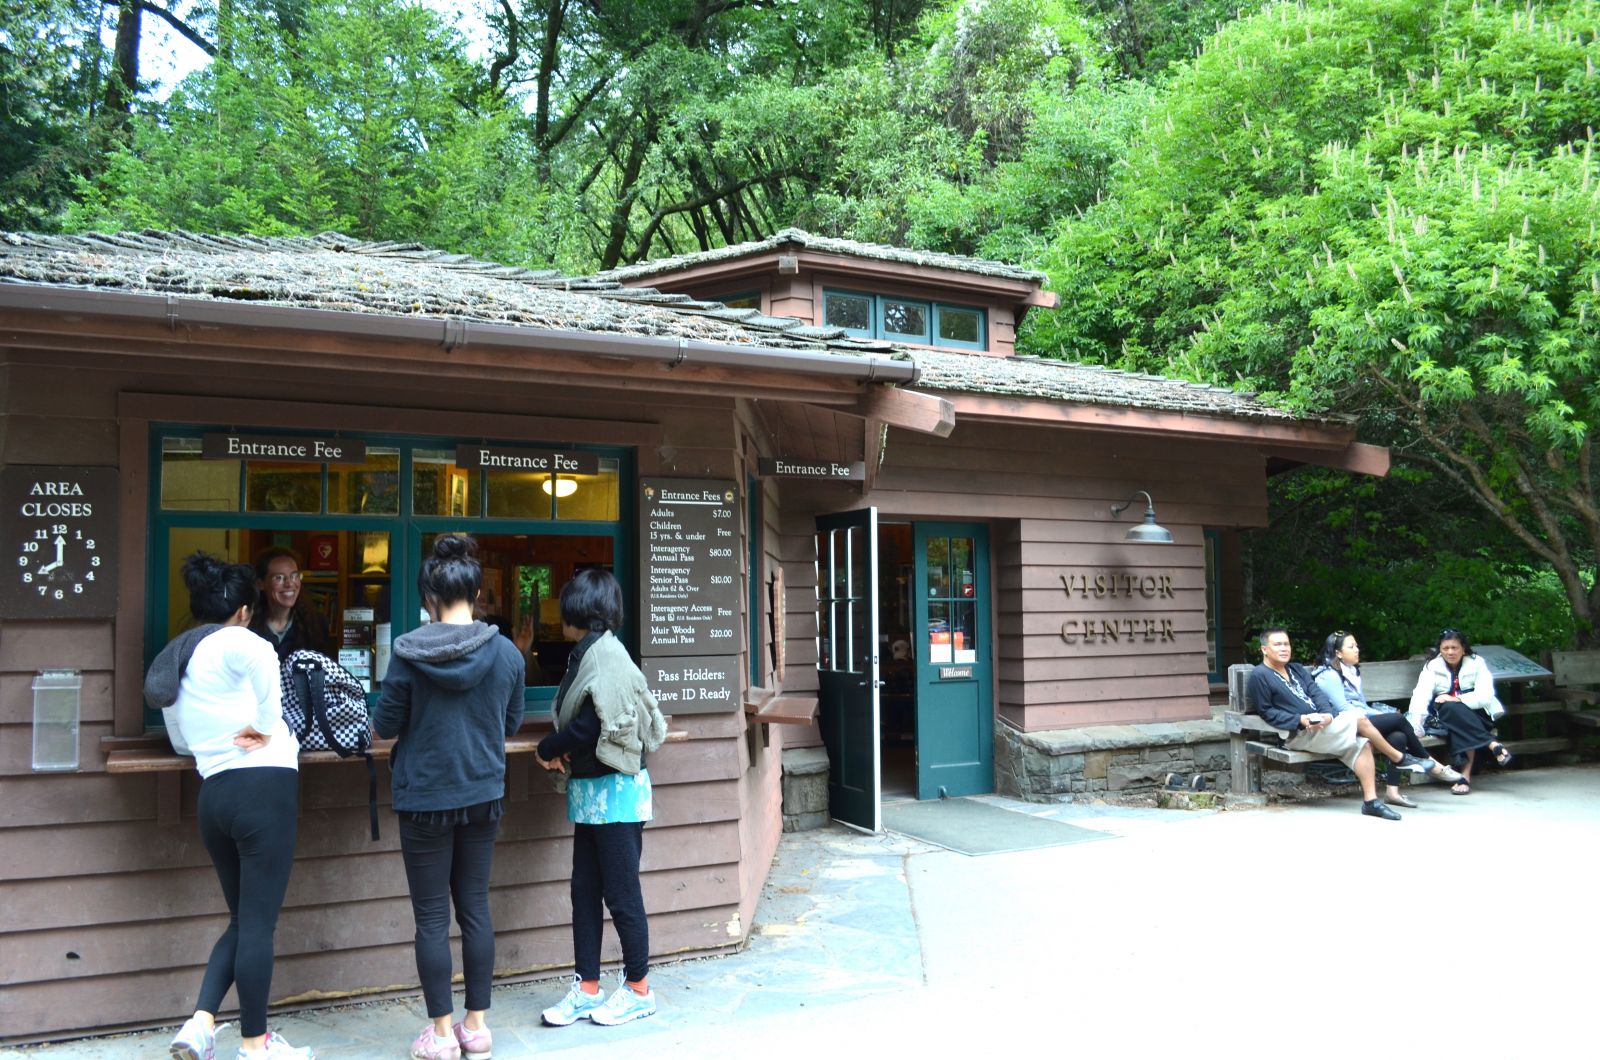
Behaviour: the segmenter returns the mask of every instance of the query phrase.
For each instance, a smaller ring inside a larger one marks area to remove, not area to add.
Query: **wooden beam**
[[[881,385],[870,386],[857,403],[855,413],[871,420],[878,420],[889,425],[943,438],[951,435],[955,425],[955,409],[950,400],[931,394]]]
[[[1236,419],[1220,415],[1085,404],[1068,404],[1045,398],[994,397],[982,395],[960,394],[949,397],[957,417],[962,420],[1046,427],[1077,428],[1226,442],[1271,443],[1275,448],[1312,449],[1343,451],[1354,443],[1354,427],[1315,424],[1299,421]]]
[[[1352,441],[1346,448],[1336,451],[1319,451],[1304,449],[1282,451],[1267,447],[1262,448],[1263,454],[1272,457],[1279,457],[1301,463],[1340,469],[1376,477],[1385,477],[1391,466],[1391,455],[1386,447]]]

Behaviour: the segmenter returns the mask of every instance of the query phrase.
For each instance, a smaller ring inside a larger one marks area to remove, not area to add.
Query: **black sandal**
[[[1510,750],[1502,743],[1495,746],[1491,751],[1498,766],[1505,767],[1509,765],[1513,760],[1514,756]]]

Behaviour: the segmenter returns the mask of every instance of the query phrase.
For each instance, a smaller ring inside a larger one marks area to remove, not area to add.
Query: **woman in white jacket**
[[[1473,650],[1469,639],[1458,630],[1444,629],[1423,669],[1411,696],[1408,717],[1420,734],[1429,715],[1436,719],[1436,727],[1444,730],[1450,750],[1463,778],[1452,786],[1452,794],[1467,795],[1479,749],[1486,749],[1500,767],[1512,761],[1511,751],[1497,740],[1494,723],[1505,712],[1494,692],[1493,677],[1487,664]]]

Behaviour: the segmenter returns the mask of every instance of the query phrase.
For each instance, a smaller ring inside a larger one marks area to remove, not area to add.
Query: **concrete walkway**
[[[1420,805],[1397,824],[1361,817],[1353,796],[1227,814],[984,801],[1105,832],[1112,840],[972,858],[894,835],[867,836],[836,827],[784,838],[747,950],[736,955],[659,966],[651,974],[662,1008],[655,1017],[622,1027],[542,1028],[537,1013],[565,990],[559,981],[498,988],[492,1013],[496,1057],[762,1057],[900,1055],[992,1057],[997,1049],[1134,1057],[1342,1057],[1392,1049],[1453,1059],[1594,1056],[1595,953],[1600,952],[1600,920],[1592,912],[1600,874],[1600,765],[1489,773],[1464,799],[1435,784],[1413,789]],[[418,998],[313,1011],[273,1020],[274,1028],[329,1060],[401,1058],[424,1019]],[[3,1051],[27,1060],[88,1060],[165,1055],[169,1031]],[[229,1030],[217,1055],[232,1060],[238,1037]]]

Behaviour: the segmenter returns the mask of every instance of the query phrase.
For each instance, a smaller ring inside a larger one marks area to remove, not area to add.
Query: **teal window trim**
[[[987,311],[983,307],[889,295],[880,295],[849,289],[823,289],[822,326],[836,327],[852,336],[914,343],[939,347],[979,350],[988,350]],[[842,297],[869,299],[872,328],[850,328],[828,323],[828,303],[832,299]],[[926,312],[927,330],[919,336],[888,331],[885,324],[886,306],[890,301],[923,307]],[[941,337],[939,323],[941,312],[947,310],[977,314],[979,341],[969,342]]]
[[[763,683],[762,593],[764,586],[762,536],[763,504],[760,483],[757,477],[746,475],[747,549],[748,562],[747,611],[747,651],[749,658],[749,682],[752,687],[760,687]]]
[[[161,506],[162,439],[175,436],[192,436],[229,427],[196,423],[164,423],[151,425],[148,454],[148,518],[145,578],[144,657],[146,668],[167,641],[167,619],[175,602],[167,599],[170,530],[179,529],[387,532],[390,538],[390,600],[392,637],[416,628],[420,606],[415,577],[420,561],[421,535],[455,530],[484,535],[603,536],[612,537],[612,569],[623,590],[626,615],[638,615],[638,592],[635,565],[637,502],[634,494],[635,458],[632,449],[597,446],[566,446],[618,461],[618,521],[564,520],[550,519],[524,519],[483,515],[467,516],[412,515],[413,451],[453,449],[458,441],[477,441],[474,437],[417,436],[351,432],[345,435],[374,447],[399,449],[400,506],[398,515],[280,513],[244,511],[247,468],[241,460],[236,507],[230,511],[163,510]],[[526,689],[527,711],[534,716],[550,711],[556,687],[540,686]],[[632,652],[638,653],[637,623],[624,623],[622,639]],[[479,477],[479,513],[487,510],[487,473]],[[145,728],[161,729],[160,713],[145,707]],[[328,502],[328,465],[323,465],[321,494],[324,511]],[[502,444],[536,446],[547,443],[516,439]],[[312,435],[318,432],[277,431],[285,435]]]
[[[1208,673],[1208,683],[1219,684],[1226,682],[1226,666],[1222,649],[1222,585],[1221,570],[1222,534],[1219,530],[1205,529],[1203,533],[1205,542],[1210,545],[1206,559],[1206,591],[1211,605],[1210,609],[1212,621],[1208,623],[1206,634],[1215,666]]]

